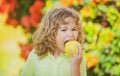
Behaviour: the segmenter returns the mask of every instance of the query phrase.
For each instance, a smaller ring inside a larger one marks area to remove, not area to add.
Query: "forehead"
[[[72,17],[66,17],[63,21],[66,23],[64,24],[69,24],[70,22],[75,23],[78,21],[74,18]]]
[[[76,25],[77,27],[78,23],[78,20],[72,17],[67,17],[61,21],[63,22],[59,24],[61,25],[59,26],[63,25],[65,26],[68,25]]]
[[[67,25],[71,23],[77,25],[78,25],[78,20],[72,17],[67,17],[63,19],[61,23],[60,21],[60,25]]]

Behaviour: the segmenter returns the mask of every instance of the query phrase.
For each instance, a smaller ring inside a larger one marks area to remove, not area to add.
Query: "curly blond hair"
[[[63,8],[57,8],[53,9],[46,14],[42,20],[40,24],[39,23],[37,29],[33,35],[33,46],[37,55],[39,56],[44,54],[48,52],[49,50],[49,52],[54,54],[57,50],[58,52],[58,48],[56,42],[55,38],[56,40],[57,31],[60,26],[60,25],[65,23],[64,19],[68,17],[71,17],[75,19],[78,26],[79,32],[78,38],[77,41],[79,41],[81,44],[83,41],[83,37],[82,28],[80,22],[79,14],[76,10],[72,8],[65,7]]]

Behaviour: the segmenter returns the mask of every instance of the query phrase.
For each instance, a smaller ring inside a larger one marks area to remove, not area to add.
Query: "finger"
[[[76,55],[79,55],[79,45],[76,45]]]
[[[72,49],[69,50],[69,51],[71,55],[73,54],[72,51]]]
[[[82,48],[80,44],[79,47],[79,55],[82,55]]]
[[[79,54],[78,56],[81,60],[83,58],[82,51],[82,47],[79,47]]]
[[[74,58],[75,55],[72,51],[72,49],[70,49],[71,58],[72,56]]]

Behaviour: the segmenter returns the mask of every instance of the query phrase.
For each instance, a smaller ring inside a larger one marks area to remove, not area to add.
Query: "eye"
[[[73,28],[72,31],[78,31],[78,29],[77,28]]]
[[[60,29],[60,31],[64,31],[63,32],[68,30],[66,29],[68,28],[64,27]]]
[[[61,29],[61,31],[66,31],[66,29]]]

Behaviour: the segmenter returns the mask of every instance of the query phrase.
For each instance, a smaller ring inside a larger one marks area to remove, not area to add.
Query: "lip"
[[[71,40],[66,40],[64,43],[64,45],[68,42]]]
[[[66,39],[64,42],[64,46],[67,42],[71,41],[76,40],[72,38],[70,39]]]
[[[64,46],[67,42],[72,41],[74,41],[72,39],[71,40],[67,40],[64,42]]]

